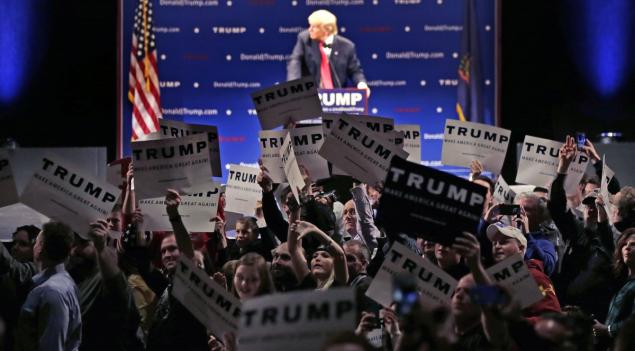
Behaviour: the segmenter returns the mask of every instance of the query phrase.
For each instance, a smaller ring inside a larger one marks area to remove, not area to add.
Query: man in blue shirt
[[[78,290],[73,280],[63,266],[70,253],[73,236],[72,230],[65,224],[58,222],[50,222],[45,224],[42,231],[38,234],[34,248],[34,259],[41,272],[33,277],[33,286],[21,310],[17,329],[16,350],[55,350],[66,351],[77,350],[81,341],[81,313],[78,298]]]

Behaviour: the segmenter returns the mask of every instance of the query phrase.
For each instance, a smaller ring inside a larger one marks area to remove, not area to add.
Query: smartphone
[[[502,215],[511,215],[515,216],[520,215],[520,205],[514,204],[501,204],[499,207],[499,213]]]
[[[405,316],[409,314],[418,301],[419,295],[414,278],[413,276],[406,274],[399,274],[393,278],[393,299],[396,305],[396,313],[401,316]]]
[[[478,285],[478,286],[471,288],[468,292],[472,302],[478,305],[501,305],[507,303],[507,297],[504,293],[500,287],[493,285]]]
[[[576,132],[576,137],[577,149],[579,150],[583,150],[586,143],[586,137],[585,133],[579,132],[577,134]]]

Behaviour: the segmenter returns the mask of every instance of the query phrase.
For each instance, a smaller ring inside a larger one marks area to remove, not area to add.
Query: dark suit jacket
[[[333,84],[335,88],[342,87],[356,87],[359,82],[366,81],[359,59],[357,58],[355,46],[352,41],[339,35],[335,35],[329,60],[331,64],[331,68]],[[287,65],[287,80],[294,80],[306,76],[313,76],[319,85],[320,80],[320,73],[321,55],[318,42],[311,40],[307,29],[298,34],[297,41]]]

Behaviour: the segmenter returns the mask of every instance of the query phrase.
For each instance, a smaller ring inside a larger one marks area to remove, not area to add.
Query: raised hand
[[[570,165],[576,157],[577,149],[575,139],[567,134],[565,143],[561,147],[559,151],[559,158],[558,173],[564,174],[568,172],[567,171]]]
[[[264,192],[268,192],[272,191],[273,187],[273,182],[266,167],[263,164],[262,159],[258,159],[258,163],[260,168],[260,170],[256,179],[257,182]]]
[[[126,183],[127,183],[129,187],[131,183],[133,178],[134,178],[134,166],[132,162],[130,162],[127,173],[126,174]]]
[[[144,216],[140,208],[136,208],[132,215],[132,220],[131,218],[132,223],[136,225],[139,228],[141,228],[144,222]]]
[[[296,222],[297,226],[296,227],[300,237],[302,237],[308,233],[310,232],[319,230],[317,226],[316,226],[312,223],[305,221],[298,221]]]
[[[452,244],[452,248],[463,257],[466,259],[468,266],[477,265],[480,260],[480,244],[477,238],[472,234],[467,232],[463,232],[462,235],[455,238],[455,242]]]
[[[484,167],[482,163],[478,160],[472,160],[470,166],[470,172],[472,173],[473,177],[477,177],[478,176],[484,171]]]
[[[494,223],[499,221],[502,219],[503,215],[500,214],[500,208],[501,204],[496,204],[496,205],[489,207],[484,216],[484,220],[488,223]]]
[[[530,232],[529,229],[529,220],[526,212],[524,208],[524,207],[521,206],[520,210],[520,214],[517,216],[512,218],[512,221],[515,227],[519,228],[523,233],[525,235],[526,235]]]
[[[393,339],[398,338],[401,334],[398,317],[393,309],[389,308],[383,308],[380,312],[380,317],[383,318],[385,328],[389,333]]]
[[[212,279],[217,283],[223,287],[227,290],[227,281],[225,276],[226,275],[221,272],[217,272],[213,274]]]
[[[171,218],[178,217],[179,215],[178,211],[178,207],[180,204],[181,200],[180,196],[177,191],[176,191],[172,189],[167,189],[167,193],[165,199],[166,210],[169,217]]]
[[[88,237],[94,242],[95,248],[99,251],[103,250],[106,244],[106,240],[108,236],[108,224],[105,220],[101,219],[94,222],[90,223],[88,234]]]
[[[366,337],[364,336],[368,335],[366,334],[375,328],[374,323],[375,318],[376,318],[374,313],[363,311],[361,316],[360,321],[355,331],[355,334]]]
[[[586,155],[592,160],[597,162],[601,160],[600,156],[599,155],[594,146],[589,139],[586,139],[585,146],[584,144],[583,150]]]

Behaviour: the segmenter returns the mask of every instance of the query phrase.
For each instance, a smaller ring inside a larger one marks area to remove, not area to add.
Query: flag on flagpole
[[[456,110],[460,120],[481,123],[487,123],[483,111],[483,82],[481,74],[481,64],[479,48],[479,35],[475,2],[477,0],[464,0],[465,4],[465,11],[461,45],[461,52],[458,73],[459,78]]]
[[[152,17],[153,13],[151,0],[139,0],[138,5],[135,9],[133,34],[132,38],[131,61],[129,75],[129,85],[128,98],[133,105],[132,124],[132,140],[136,140],[159,130],[159,118],[162,118],[157,62],[157,56]]]

